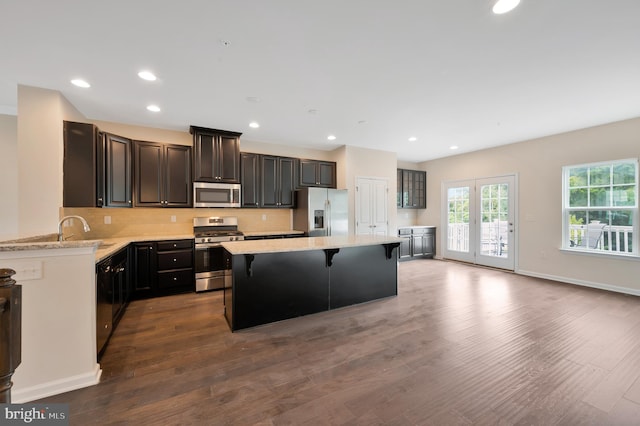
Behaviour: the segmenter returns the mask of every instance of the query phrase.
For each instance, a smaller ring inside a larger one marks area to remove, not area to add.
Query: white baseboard
[[[515,271],[517,274],[539,278],[565,283],[593,288],[615,292],[627,294],[636,296],[640,296],[640,290],[626,287],[621,287],[613,285],[588,281],[575,279],[559,276],[540,273],[519,269]]]
[[[11,388],[11,395],[12,403],[24,403],[82,388],[98,384],[99,383],[102,371],[99,364],[96,363],[93,371],[83,374],[43,383],[38,385],[22,389]]]

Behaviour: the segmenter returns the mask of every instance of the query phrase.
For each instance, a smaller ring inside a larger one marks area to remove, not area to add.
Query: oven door
[[[205,244],[195,244],[195,280],[196,292],[219,289],[224,288],[225,276],[231,276],[229,256],[225,256],[225,249],[218,243],[209,243]]]

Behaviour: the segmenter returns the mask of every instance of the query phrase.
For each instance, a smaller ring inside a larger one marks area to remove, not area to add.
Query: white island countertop
[[[223,242],[222,245],[227,251],[233,255],[287,252],[292,251],[302,251],[375,245],[379,244],[400,243],[403,239],[392,236],[366,235],[353,235],[349,236],[311,237],[241,241]]]

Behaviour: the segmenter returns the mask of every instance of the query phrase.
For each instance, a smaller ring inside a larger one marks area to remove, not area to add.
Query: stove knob
[[[236,238],[232,236],[231,238],[230,236],[230,241],[234,241]]]
[[[207,238],[207,242],[212,242],[212,238]]]

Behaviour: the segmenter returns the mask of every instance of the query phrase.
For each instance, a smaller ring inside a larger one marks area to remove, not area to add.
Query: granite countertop
[[[355,236],[311,237],[294,238],[286,239],[274,239],[243,241],[223,242],[222,246],[233,255],[244,254],[275,253],[277,252],[298,251],[328,249],[331,248],[339,248],[403,242],[401,238],[390,236],[357,235]]]
[[[179,235],[170,235],[138,236],[134,236],[114,238],[106,238],[102,240],[100,245],[97,247],[96,256],[96,263],[99,262],[116,253],[127,246],[131,243],[161,241],[174,240],[191,239],[195,238],[193,234],[183,234]]]
[[[57,241],[57,234],[49,234],[40,236],[0,242],[0,251],[42,250],[57,249],[63,249],[89,247],[96,247],[95,255],[96,263],[110,256],[133,242],[162,241],[166,240],[189,239],[194,239],[193,234],[171,235],[141,236],[135,236],[112,238],[107,238],[92,240],[66,240],[61,242]]]

